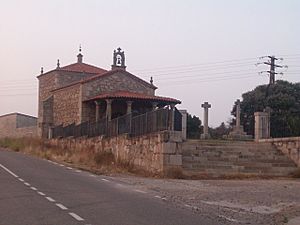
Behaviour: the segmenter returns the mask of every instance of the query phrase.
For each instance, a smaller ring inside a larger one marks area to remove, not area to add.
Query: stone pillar
[[[270,138],[270,112],[266,111],[262,112],[256,112],[254,113],[255,119],[255,141],[257,141],[260,139],[265,139]]]
[[[106,105],[107,103],[106,112],[106,118],[110,121],[112,116],[111,113],[112,115],[111,103],[112,105],[112,100],[110,99],[106,99]]]
[[[201,134],[201,139],[207,139],[209,138],[208,127],[208,109],[212,107],[211,106],[208,102],[204,102],[201,106],[203,109],[204,107],[204,123],[203,121],[204,128],[202,136]]]
[[[171,116],[170,121],[171,125],[170,123],[170,130],[173,131],[174,129],[175,115],[175,104],[170,104],[171,112],[170,116]]]
[[[179,110],[179,111],[182,115],[182,140],[186,140],[187,138],[187,110]]]
[[[100,106],[100,102],[99,101],[95,101],[96,110],[95,119],[96,117],[96,122],[100,121],[99,120],[99,116]]]
[[[236,127],[240,128],[238,127],[240,127],[240,111],[241,111],[240,106],[240,102],[239,98],[236,102]]]
[[[53,132],[52,127],[49,127],[48,135],[48,139],[52,139],[53,137]]]
[[[126,114],[131,114],[132,110],[132,105],[133,101],[129,101],[125,102],[127,103],[127,109]]]

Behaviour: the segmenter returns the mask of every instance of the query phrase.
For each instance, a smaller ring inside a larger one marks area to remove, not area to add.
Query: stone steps
[[[182,148],[183,150],[183,165],[184,173],[193,174],[208,174],[212,176],[232,175],[236,174],[278,176],[286,176],[297,169],[296,165],[288,157],[268,143],[242,142],[229,142],[223,141],[219,142],[207,141],[191,141],[189,140],[183,144]]]

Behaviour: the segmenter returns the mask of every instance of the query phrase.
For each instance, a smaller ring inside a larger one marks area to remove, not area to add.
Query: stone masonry
[[[53,97],[54,97],[53,108],[53,124],[57,125],[61,124],[66,125],[73,123],[79,123],[80,121],[80,115],[79,110],[81,105],[80,86],[78,83],[77,85],[68,87],[54,92]]]
[[[140,136],[138,137],[130,137],[126,134],[117,137],[107,138],[99,137],[95,138],[61,139],[54,139],[48,140],[49,144],[60,147],[69,149],[73,151],[79,150],[92,149],[96,152],[112,152],[116,158],[118,160],[132,164],[137,167],[154,174],[164,174],[169,170],[174,168],[181,169],[182,167],[182,151],[181,147],[182,145],[181,132],[176,132],[164,131]]]

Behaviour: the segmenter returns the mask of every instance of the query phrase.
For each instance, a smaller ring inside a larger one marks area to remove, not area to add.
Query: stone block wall
[[[93,149],[97,152],[106,151],[112,152],[118,160],[131,163],[137,167],[155,174],[162,174],[171,168],[182,168],[182,153],[181,146],[182,139],[180,139],[181,132],[172,132],[164,131],[140,136],[138,137],[130,137],[126,134],[115,137],[109,138],[98,137],[98,138],[54,139],[49,140],[50,144],[61,147],[70,149],[74,151],[78,150]]]
[[[81,105],[81,94],[80,85],[82,84],[78,84],[62,89],[58,90],[53,93],[53,125],[56,126],[61,124],[66,125],[73,123],[80,123],[81,119],[80,111]]]
[[[259,140],[260,143],[272,143],[276,148],[280,150],[297,164],[298,167],[300,167],[300,137],[289,137],[285,138],[281,138],[263,139]]]
[[[137,80],[124,73],[120,72],[115,73],[108,76],[104,76],[99,78],[83,84],[83,100],[86,100],[91,97],[104,93],[116,91],[129,91],[150,95],[154,95],[154,89],[147,86],[140,81]]]

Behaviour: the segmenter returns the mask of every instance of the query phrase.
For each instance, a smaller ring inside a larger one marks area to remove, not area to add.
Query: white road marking
[[[76,214],[71,212],[71,213],[68,214],[70,215],[78,221],[83,221],[85,220]]]
[[[103,178],[100,180],[107,182],[109,182],[109,180]]]
[[[153,197],[157,198],[162,198],[160,196],[156,195],[156,196]]]
[[[80,170],[76,170],[76,172],[81,173],[79,172],[83,172]]]
[[[146,192],[141,190],[135,189],[134,191],[145,194],[146,193],[148,192]]]
[[[74,168],[68,167],[65,168],[72,170]]]
[[[7,168],[1,164],[0,163],[0,167],[1,167],[10,174],[15,177],[18,178],[18,176]]]
[[[59,163],[55,162],[52,161],[53,164],[58,165],[58,164]]]
[[[66,165],[60,164],[59,165],[59,166],[64,167]]]
[[[59,203],[57,203],[56,206],[57,206],[61,209],[64,210],[68,210],[66,209],[68,208],[63,205]]]
[[[14,173],[7,168],[1,164],[0,163],[0,167],[13,176],[24,183],[26,186],[30,186],[31,189],[36,191],[39,195],[44,196],[46,195],[42,192],[36,190],[38,189],[34,187],[33,187],[28,183],[24,181],[24,180],[20,178]],[[78,221],[83,221],[85,220],[76,214],[72,212],[71,212],[68,214]],[[67,210],[67,206],[66,208],[64,205],[57,203],[56,206],[63,210]],[[48,201],[52,202],[56,202],[55,201],[53,198],[49,197],[45,197]],[[78,172],[82,172],[79,170],[75,171]],[[60,164],[60,166],[65,166],[61,164]],[[109,181],[105,179],[104,179],[102,180]],[[55,164],[58,164],[54,162],[52,162]]]
[[[47,200],[51,202],[55,202],[55,200],[50,197],[46,197]]]
[[[95,175],[91,174],[88,176],[95,177],[97,177]]]
[[[189,207],[193,207],[191,205],[186,204],[183,206]]]

